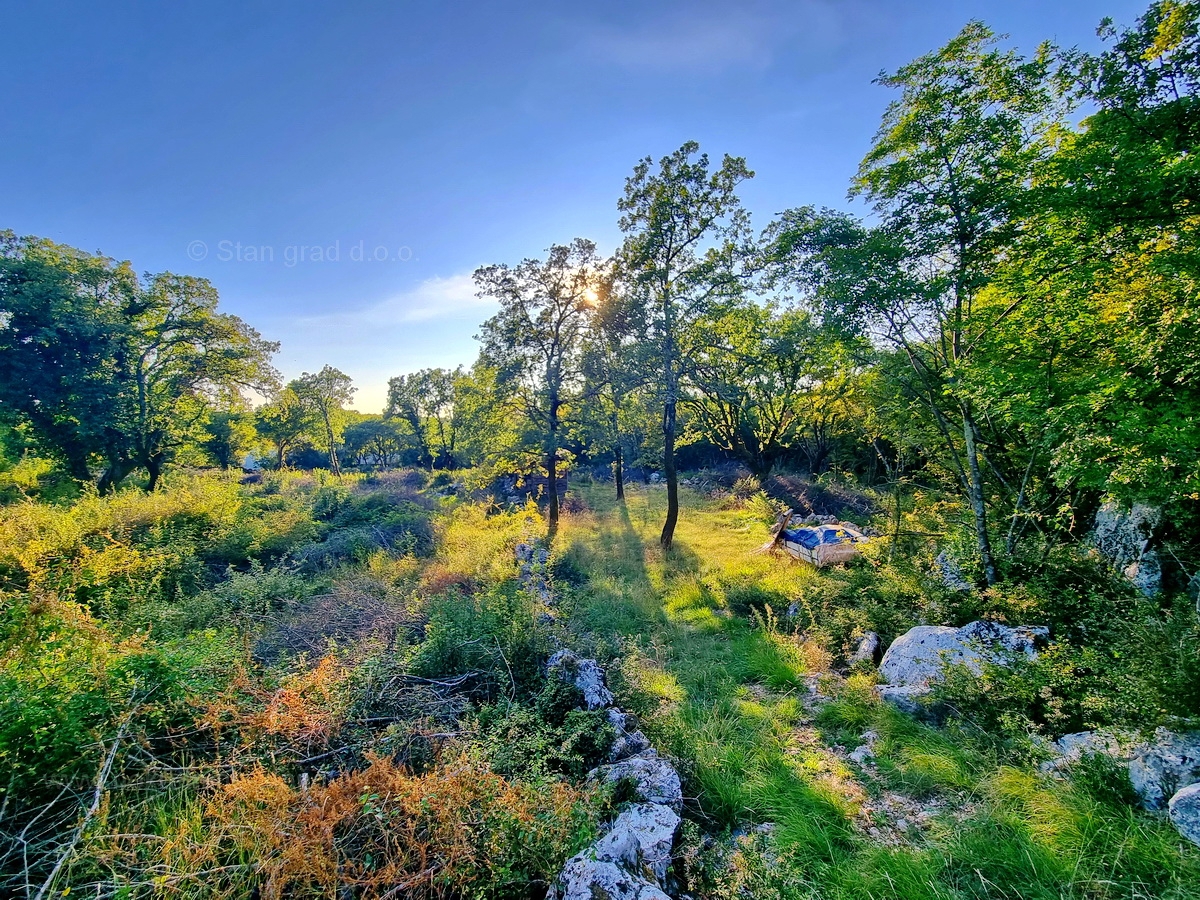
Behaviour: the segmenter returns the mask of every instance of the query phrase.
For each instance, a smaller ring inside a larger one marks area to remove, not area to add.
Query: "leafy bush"
[[[533,599],[513,580],[469,597],[452,590],[430,601],[426,637],[413,658],[413,669],[419,675],[442,679],[460,676],[481,696],[492,697],[502,692],[518,697],[528,697],[540,691],[543,682],[542,667],[549,650],[549,640],[536,621],[537,610]]]
[[[478,719],[483,750],[493,770],[503,775],[513,775],[527,778],[558,774],[578,779],[604,761],[615,737],[615,732],[604,711],[573,708],[547,719],[542,694],[535,707],[518,704],[499,704],[482,708]],[[553,690],[556,679],[548,683],[547,690]]]

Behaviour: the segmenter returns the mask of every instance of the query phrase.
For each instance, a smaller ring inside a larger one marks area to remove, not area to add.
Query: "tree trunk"
[[[548,495],[548,519],[549,533],[552,537],[557,531],[560,511],[559,506],[557,468],[557,453],[558,399],[552,397],[550,401],[548,430],[546,448],[547,487]]]
[[[113,492],[129,473],[132,468],[126,460],[110,461],[108,466],[102,474],[97,485],[98,492],[103,495]]]
[[[335,477],[340,477],[341,472],[336,450],[336,442],[329,417],[325,416],[325,421],[327,436],[328,452],[331,470]]]
[[[623,458],[622,442],[619,427],[619,401],[614,389],[613,394],[613,412],[611,418],[612,431],[614,438],[614,452],[613,473],[616,490],[616,498],[621,501],[625,500],[624,487]]]
[[[614,453],[613,472],[616,489],[616,498],[623,502],[625,498],[624,487],[623,465],[622,450],[619,439],[615,447]]]
[[[981,472],[975,438],[975,422],[969,406],[963,405],[963,427],[965,447],[968,464],[968,494],[974,517],[976,529],[977,545],[984,571],[986,583],[990,586],[996,584],[997,576],[988,530]]]
[[[146,464],[149,476],[147,491],[152,492],[157,488],[162,474],[164,461],[161,455],[156,454],[149,457]]]
[[[90,481],[92,476],[89,467],[86,455],[73,450],[68,452],[66,458],[68,471],[73,479],[83,482]]]
[[[676,401],[673,392],[664,405],[663,427],[664,437],[664,476],[666,481],[668,504],[666,519],[661,533],[660,544],[666,550],[670,550],[679,513],[678,480],[674,453],[676,433]]]

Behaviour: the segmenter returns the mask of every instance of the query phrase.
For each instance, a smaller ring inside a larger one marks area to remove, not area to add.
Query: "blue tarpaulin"
[[[804,527],[784,530],[784,539],[810,549],[814,549],[822,544],[831,544],[850,543],[855,541],[855,537],[844,529],[836,526],[822,526]]]

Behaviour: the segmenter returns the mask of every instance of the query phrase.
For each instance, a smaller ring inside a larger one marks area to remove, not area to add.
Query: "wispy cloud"
[[[386,326],[425,322],[467,313],[482,313],[495,304],[491,300],[478,297],[471,276],[465,273],[444,277],[430,278],[413,287],[366,307],[305,318],[305,323],[331,325],[352,324],[375,326]]]
[[[765,3],[745,4],[723,2],[708,6],[698,4],[675,9],[670,16],[640,17],[638,24],[627,27],[592,24],[584,46],[596,58],[625,68],[647,70],[708,70],[732,67],[765,68],[772,63],[780,47],[798,38],[803,45],[816,45],[837,38],[840,31],[839,4],[821,0],[789,0],[783,4],[769,1]]]

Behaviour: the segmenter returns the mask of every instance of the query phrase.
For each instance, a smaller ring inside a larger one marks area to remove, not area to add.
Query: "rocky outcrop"
[[[1181,789],[1200,782],[1200,732],[1176,733],[1160,728],[1147,740],[1132,732],[1119,730],[1066,734],[1053,744],[1055,756],[1041,767],[1043,772],[1051,773],[1064,770],[1087,755],[1103,755],[1123,766],[1128,773],[1131,785],[1146,809],[1163,810],[1173,795]]]
[[[547,664],[548,675],[559,678],[574,685],[582,693],[585,706],[589,710],[606,709],[612,705],[614,698],[606,686],[604,672],[595,660],[577,657],[571,650],[561,649],[553,654]]]
[[[975,587],[963,572],[957,560],[946,550],[942,550],[934,561],[934,570],[943,586],[950,590],[957,592],[971,592]]]
[[[1130,782],[1146,807],[1154,810],[1163,809],[1178,790],[1200,782],[1200,732],[1178,734],[1159,729],[1151,741],[1141,747],[1128,764]]]
[[[615,737],[609,756],[610,763],[621,760],[641,753],[650,749],[650,743],[643,733],[638,729],[635,717],[616,708],[609,708],[608,713],[609,722],[614,727]]]
[[[664,805],[653,803],[636,803],[627,807],[620,813],[607,834],[593,845],[598,859],[622,860],[629,864],[647,867],[659,884],[665,880],[671,859],[675,836],[681,821],[679,814]],[[637,843],[634,852],[630,853],[629,836]]]
[[[548,893],[548,900],[670,900],[662,888],[669,868],[683,803],[682,786],[676,768],[653,749],[632,715],[612,706],[613,697],[604,684],[604,672],[595,660],[582,658],[565,649],[552,655],[547,674],[560,677],[579,688],[588,709],[605,709],[616,734],[607,763],[589,772],[589,780],[627,784],[634,800],[624,808],[599,839],[569,860]]]
[[[1059,773],[1088,755],[1101,755],[1111,759],[1127,771],[1131,786],[1146,809],[1158,811],[1167,809],[1170,820],[1184,837],[1200,845],[1200,732],[1176,733],[1159,728],[1148,741],[1131,732],[1120,730],[1066,734],[1054,743],[1055,756],[1040,766],[1044,773]]]
[[[636,842],[631,835],[626,839],[625,852],[617,862],[581,853],[570,858],[548,896],[548,900],[672,900],[657,884],[642,875],[635,874]]]
[[[1200,846],[1200,783],[1196,783],[1180,790],[1173,795],[1169,802],[1168,812],[1170,820],[1182,836]]]
[[[933,684],[940,680],[946,665],[963,665],[976,674],[981,673],[985,662],[1004,665],[1011,654],[1021,654],[1033,659],[1036,654],[1036,648],[1048,638],[1048,629],[1043,626],[1011,627],[992,622],[976,621],[960,628],[941,626],[916,626],[895,640],[884,655],[879,670],[886,683],[876,688],[880,697],[903,711],[915,714],[922,712],[924,699]]]
[[[1121,571],[1128,580],[1146,596],[1153,596],[1160,591],[1162,582],[1161,564],[1157,552],[1150,547],[1154,530],[1161,523],[1161,511],[1145,504],[1136,503],[1127,511],[1114,502],[1104,504],[1097,513],[1092,538],[1093,543],[1099,552]]]
[[[862,663],[874,664],[878,660],[881,647],[881,641],[879,635],[873,631],[869,631],[858,641],[854,651],[847,660],[851,666]]]
[[[625,782],[629,784],[638,800],[646,803],[662,805],[677,813],[681,811],[683,798],[680,778],[673,766],[652,748],[634,756],[599,767],[588,776],[594,780],[603,780],[611,782]]]
[[[544,548],[536,548],[529,544],[523,542],[516,545],[514,552],[520,583],[547,607],[554,606],[554,596],[548,573],[549,552]]]

